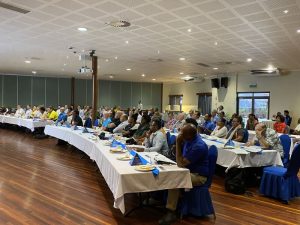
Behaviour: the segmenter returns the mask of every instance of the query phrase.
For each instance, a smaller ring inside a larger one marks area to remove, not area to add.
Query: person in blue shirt
[[[199,127],[199,133],[203,133],[209,135],[210,135],[213,130],[215,129],[216,125],[212,120],[211,122],[211,116],[210,114],[206,114],[204,117],[204,121],[203,125]]]
[[[186,168],[190,170],[191,179],[193,186],[201,186],[206,182],[209,175],[208,147],[199,134],[197,134],[197,128],[192,124],[186,124],[182,129],[176,140],[176,161],[178,166]],[[175,212],[177,208],[177,205],[180,194],[180,189],[173,189],[168,191],[168,196],[166,208],[169,209],[167,213],[159,222],[160,225],[166,224],[170,224],[176,221],[177,218]]]
[[[102,130],[107,130],[108,124],[109,124],[111,123],[110,112],[106,111],[104,112],[103,113],[103,117]]]
[[[291,126],[292,119],[289,114],[289,111],[288,110],[284,110],[285,122],[286,125]]]
[[[59,112],[58,118],[56,122],[56,124],[61,123],[62,124],[66,122],[67,120],[67,114],[65,112],[65,108],[63,107],[60,108],[60,114]]]
[[[213,110],[211,114],[211,118],[212,122],[216,125],[218,121],[219,123],[220,119],[220,118],[217,112],[217,110]]]

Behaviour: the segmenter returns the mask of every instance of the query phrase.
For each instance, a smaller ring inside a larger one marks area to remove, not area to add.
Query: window
[[[243,118],[247,118],[248,114],[252,113],[256,115],[257,118],[262,119],[268,119],[269,117],[270,92],[238,92],[237,95],[237,113],[243,117]]]
[[[169,95],[169,104],[171,108],[171,110],[178,111],[182,111],[182,101],[183,95]]]
[[[198,109],[201,113],[203,115],[212,113],[211,112],[212,96],[212,93],[197,93],[198,97]]]

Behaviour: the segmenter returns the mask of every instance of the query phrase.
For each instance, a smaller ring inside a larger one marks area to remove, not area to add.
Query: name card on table
[[[137,152],[133,151],[129,153],[132,155],[133,155],[133,157],[129,162],[129,163],[131,166],[140,165],[145,165],[145,162],[144,164],[142,158]]]
[[[224,148],[226,146],[230,146],[234,147],[235,146],[234,142],[230,139],[226,141],[224,145]]]
[[[120,146],[122,149],[126,149],[126,145],[125,144],[115,140],[115,138],[112,142],[111,147],[116,147]]]

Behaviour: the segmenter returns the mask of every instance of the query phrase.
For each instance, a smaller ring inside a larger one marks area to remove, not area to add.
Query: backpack
[[[244,169],[232,168],[227,172],[225,179],[225,190],[228,192],[235,194],[243,194],[246,192],[245,183],[245,173]]]

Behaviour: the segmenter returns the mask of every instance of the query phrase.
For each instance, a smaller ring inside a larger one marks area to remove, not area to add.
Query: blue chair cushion
[[[284,176],[285,172],[286,174],[287,169],[283,167],[275,167],[271,166],[273,167],[268,167],[264,168],[264,173],[272,174],[275,175],[280,176]]]

